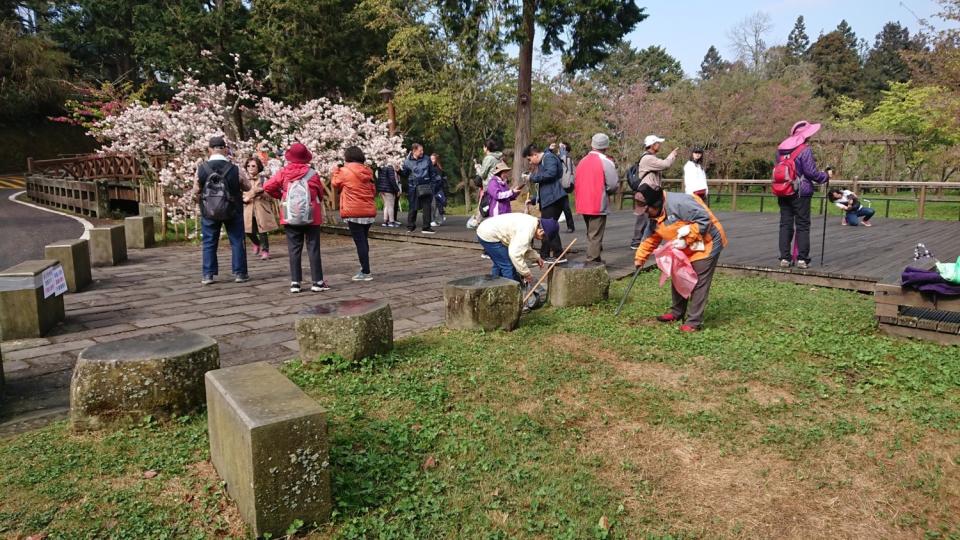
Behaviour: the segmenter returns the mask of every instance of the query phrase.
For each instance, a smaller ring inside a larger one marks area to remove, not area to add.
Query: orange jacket
[[[691,262],[711,257],[716,257],[727,244],[727,238],[721,224],[699,197],[682,193],[672,193],[664,192],[663,210],[659,216],[651,220],[649,226],[655,228],[650,236],[645,239],[637,250],[635,256],[635,265],[642,266],[657,247],[663,242],[677,239],[682,228],[689,227],[689,231],[683,238],[686,244],[684,252]]]
[[[376,190],[371,169],[361,163],[348,163],[343,167],[337,168],[332,177],[332,188],[341,190],[340,197],[340,213],[342,219],[351,218],[376,217],[377,212],[375,200]]]

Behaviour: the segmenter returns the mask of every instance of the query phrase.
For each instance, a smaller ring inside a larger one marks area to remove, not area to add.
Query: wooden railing
[[[829,182],[832,187],[846,188],[858,193],[867,190],[881,190],[888,193],[906,191],[916,194],[917,219],[924,219],[928,204],[956,204],[960,221],[960,197],[932,200],[928,198],[931,191],[960,190],[960,182],[951,182],[871,181],[851,179],[834,179]],[[708,181],[711,197],[724,194],[730,197],[731,211],[736,211],[738,198],[760,198],[762,211],[764,199],[775,197],[769,192],[770,180],[760,179],[712,179]],[[629,201],[632,207],[632,192],[624,179],[620,191],[616,196],[616,203],[621,210],[624,206],[625,201]],[[910,201],[910,199],[870,196],[864,196],[874,201],[886,202],[886,213],[888,216],[890,202]],[[669,190],[682,190],[682,179],[663,179],[664,187]]]
[[[92,154],[75,157],[45,160],[34,160],[28,157],[27,164],[27,174],[40,174],[48,176],[55,176],[70,177],[75,180],[86,181],[101,179],[140,180],[145,174],[141,163],[129,155],[115,154]],[[156,155],[148,158],[155,171],[159,170],[163,165],[166,156]]]

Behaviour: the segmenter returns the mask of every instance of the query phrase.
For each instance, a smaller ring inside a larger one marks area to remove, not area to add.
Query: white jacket
[[[526,263],[526,259],[536,260],[538,256],[531,245],[539,223],[539,218],[523,213],[507,213],[484,219],[477,228],[477,234],[480,239],[487,242],[498,242],[507,246],[512,264],[523,277],[532,274]]]
[[[684,166],[684,189],[685,193],[692,195],[697,191],[708,190],[707,180],[705,172],[702,166],[698,165],[689,160]]]

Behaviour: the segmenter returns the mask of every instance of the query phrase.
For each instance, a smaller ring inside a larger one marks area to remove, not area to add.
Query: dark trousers
[[[247,236],[253,245],[260,247],[262,251],[269,251],[269,241],[267,233],[259,232],[258,226],[255,215],[252,218],[252,232],[247,234]]]
[[[231,254],[232,272],[236,275],[247,274],[248,270],[244,240],[244,225],[242,212],[238,212],[233,218],[225,221],[215,221],[201,216],[202,246],[202,270],[203,276],[214,276],[218,274],[218,263],[217,252],[220,236],[221,226],[225,227],[231,247]]]
[[[631,246],[638,246],[648,236],[648,232],[649,216],[645,211],[638,214],[636,214],[633,238],[631,241]]]
[[[602,248],[603,240],[607,218],[607,215],[583,215],[587,230],[587,238],[588,244],[586,254],[586,260],[589,262],[601,262]]]
[[[791,248],[793,239],[795,234],[798,253],[798,259],[808,263],[810,262],[811,197],[791,196],[793,197],[778,197],[778,203],[780,210],[779,243],[779,260],[792,260]]]
[[[697,274],[698,280],[689,298],[684,298],[672,287],[672,297],[673,303],[670,312],[680,320],[686,315],[685,324],[699,329],[702,324],[703,316],[714,272],[718,260],[718,256],[699,260],[691,263],[694,270]]]
[[[573,217],[573,213],[569,201],[569,197],[563,197],[563,202],[562,213],[565,219],[567,226],[568,232],[573,232],[575,229],[575,223]]]
[[[407,227],[410,231],[416,229],[416,221],[418,211],[422,212],[422,230],[431,230],[432,204],[433,194],[423,196],[416,200],[410,199],[410,208],[408,212]]]
[[[361,266],[361,272],[365,274],[370,274],[368,233],[371,226],[370,224],[360,224],[351,222],[347,222],[350,232],[356,246],[358,256]]]
[[[509,254],[509,250],[506,246],[499,242],[488,242],[483,240],[478,237],[479,242],[483,247],[485,252],[490,258],[493,265],[491,272],[492,277],[502,277],[514,280],[522,283],[522,278],[514,266]]]
[[[555,257],[559,257],[563,250],[563,246],[559,234],[551,238],[544,238],[542,242],[540,253],[542,258]],[[568,199],[565,195],[561,199],[541,208],[541,219],[552,219],[556,220],[562,215],[564,202]]]
[[[301,257],[305,242],[311,271],[311,281],[315,283],[323,281],[323,275],[319,239],[320,227],[316,225],[304,225],[300,226],[284,225],[288,242],[289,260],[291,282],[302,282],[302,276]]]

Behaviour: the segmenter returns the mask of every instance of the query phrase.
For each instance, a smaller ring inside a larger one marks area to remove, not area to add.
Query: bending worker
[[[635,267],[642,267],[653,252],[662,242],[670,242],[688,257],[699,279],[688,300],[672,287],[672,306],[669,312],[657,317],[658,321],[665,323],[679,321],[686,317],[686,321],[679,329],[684,332],[695,332],[701,329],[702,318],[719,254],[728,242],[723,227],[700,198],[684,193],[668,193],[647,184],[641,184],[636,200],[638,205],[642,205],[649,219],[648,226],[649,235],[635,252]]]
[[[527,264],[527,260],[534,261],[542,268],[544,261],[532,247],[532,243],[535,238],[545,242],[559,234],[559,223],[553,219],[542,219],[523,213],[507,213],[484,219],[477,228],[477,237],[493,264],[491,276],[512,279],[521,283],[532,283],[533,279],[532,273]]]

